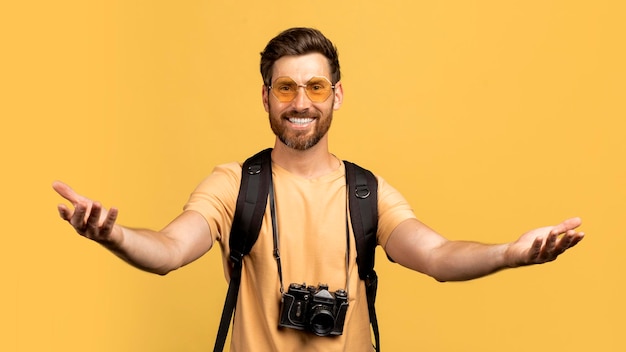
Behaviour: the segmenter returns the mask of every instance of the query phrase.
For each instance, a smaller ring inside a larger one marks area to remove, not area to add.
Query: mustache
[[[319,117],[319,113],[312,112],[307,109],[307,110],[300,111],[296,111],[294,110],[283,113],[281,117],[286,118],[317,118]]]

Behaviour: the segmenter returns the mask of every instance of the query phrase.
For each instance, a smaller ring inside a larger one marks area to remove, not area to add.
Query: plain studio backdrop
[[[291,1],[14,1],[0,5],[0,148],[2,168],[2,223],[0,317],[0,351],[207,351],[213,344],[226,290],[218,249],[198,261],[162,278],[130,267],[98,245],[79,237],[57,216],[56,205],[62,201],[50,187],[56,178],[67,182],[79,192],[120,208],[119,223],[159,229],[179,213],[194,187],[219,163],[242,160],[274,142],[261,101],[259,54],[269,39],[290,26],[319,27],[339,48],[346,98],[331,127],[331,151],[378,173],[406,196],[420,219],[448,237],[495,243],[510,241],[531,228],[553,224],[572,216],[582,216],[586,240],[551,264],[508,271],[471,282],[443,284],[388,262],[380,250],[376,264],[381,279],[377,306],[385,351],[624,351],[625,282],[624,225],[626,205],[625,2],[621,1]]]

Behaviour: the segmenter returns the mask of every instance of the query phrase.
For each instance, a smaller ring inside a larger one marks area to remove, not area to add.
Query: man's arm
[[[571,218],[557,225],[539,228],[526,233],[517,240],[508,244],[491,245],[474,242],[460,241],[449,241],[424,224],[415,219],[406,220],[396,227],[392,233],[385,247],[387,254],[396,262],[404,266],[428,275],[439,281],[462,281],[481,277],[503,269],[526,265],[539,264],[554,260],[561,254],[581,241],[584,235],[575,229],[580,226],[581,222],[580,218]]]
[[[54,190],[74,205],[72,209],[63,204],[58,206],[60,216],[65,220],[82,236],[97,242],[130,264],[145,271],[163,275],[195,260],[210,249],[212,245],[212,239],[209,226],[203,216],[194,211],[185,211],[159,232],[146,229],[132,229],[115,224],[118,212],[116,208],[107,210],[100,204],[75,192],[67,185],[61,182],[55,182],[53,186]]]

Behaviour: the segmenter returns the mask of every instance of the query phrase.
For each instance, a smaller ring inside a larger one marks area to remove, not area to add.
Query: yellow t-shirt
[[[346,271],[346,218],[349,214],[346,199],[345,167],[342,162],[340,167],[331,173],[315,179],[305,179],[292,174],[276,164],[272,165],[276,204],[278,233],[283,275],[283,285],[286,293],[290,283],[305,283],[309,285],[328,284],[330,292],[345,288],[348,281],[349,303],[342,336],[320,337],[306,331],[278,327],[281,300],[280,283],[276,261],[273,255],[273,235],[269,205],[266,209],[259,237],[250,254],[244,257],[240,289],[234,317],[231,345],[231,352],[265,351],[350,351],[373,351],[364,281],[359,279],[356,257],[355,239],[350,225],[349,266]],[[229,163],[217,167],[194,191],[184,209],[196,211],[205,217],[210,227],[214,242],[219,243],[222,251],[225,275],[228,280],[229,236],[241,178],[242,166],[238,163]],[[393,229],[404,220],[415,217],[405,198],[378,176],[378,198],[379,224],[376,242],[384,247]]]

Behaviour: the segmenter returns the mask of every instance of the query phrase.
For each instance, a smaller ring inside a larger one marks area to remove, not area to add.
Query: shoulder
[[[242,168],[240,163],[236,162],[231,162],[216,166],[211,173],[202,180],[195,188],[190,198],[190,203],[209,200],[212,203],[231,203],[236,199],[239,188],[241,177],[241,172]]]
[[[213,169],[212,175],[216,175],[218,176],[232,178],[241,179],[242,163],[238,162],[230,162],[224,164],[218,165]]]

